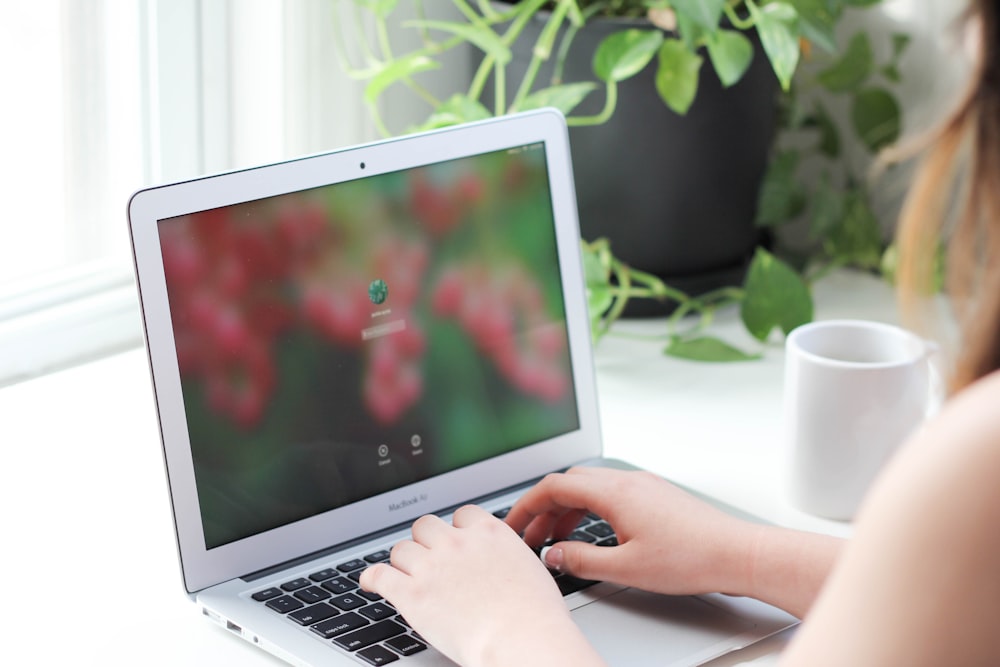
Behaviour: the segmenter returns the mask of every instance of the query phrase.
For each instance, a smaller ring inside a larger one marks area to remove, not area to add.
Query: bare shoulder
[[[910,467],[944,466],[937,477],[942,484],[968,483],[985,476],[995,482],[989,486],[1000,492],[1000,372],[995,372],[963,390],[946,403],[940,413],[915,435],[907,450],[901,453],[899,466],[906,470]],[[946,472],[958,475],[959,479],[942,473]]]
[[[1000,470],[1000,374],[994,373],[957,394],[898,454],[870,492],[857,519],[855,535],[831,575],[786,658],[789,664],[896,664],[919,665],[958,664],[1000,664],[1000,645],[996,640],[996,628],[1000,626]]]

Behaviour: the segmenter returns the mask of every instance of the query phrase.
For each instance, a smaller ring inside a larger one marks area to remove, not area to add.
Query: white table
[[[157,428],[144,352],[137,349],[0,390],[0,439],[3,454],[0,517],[6,539],[1,558],[8,577],[1,616],[10,654],[41,664],[91,664],[278,665],[278,661],[204,619],[183,594],[176,557]],[[768,348],[762,361],[737,364],[703,364],[669,359],[660,355],[660,343],[609,336],[597,347],[596,362],[606,453],[643,466],[779,524],[845,535],[850,526],[811,517],[789,506],[784,489],[784,452],[780,440],[782,353],[779,343]],[[817,318],[849,317],[894,320],[891,289],[871,277],[837,273],[816,287]],[[721,313],[713,330],[733,341],[747,340],[735,312]],[[780,640],[726,659],[718,665],[754,660],[770,663]],[[634,334],[663,333],[663,321],[624,322],[618,330]]]

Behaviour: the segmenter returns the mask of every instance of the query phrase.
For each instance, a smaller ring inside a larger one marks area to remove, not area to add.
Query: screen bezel
[[[128,214],[143,321],[185,588],[189,593],[413,519],[422,514],[452,506],[491,491],[506,488],[600,454],[601,448],[575,195],[567,131],[563,117],[555,110],[540,110],[398,138],[299,159],[142,190],[131,197]],[[264,532],[210,549],[206,548],[165,283],[158,229],[159,220],[201,211],[488,152],[538,143],[544,145],[569,337],[569,347],[580,428],[572,432]]]

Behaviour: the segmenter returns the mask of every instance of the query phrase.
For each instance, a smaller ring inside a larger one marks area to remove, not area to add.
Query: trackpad
[[[696,597],[659,595],[628,588],[573,610],[572,616],[601,655],[610,665],[656,664],[666,666],[674,663],[688,665],[706,661],[747,643],[747,639],[739,637],[753,631],[756,624]]]

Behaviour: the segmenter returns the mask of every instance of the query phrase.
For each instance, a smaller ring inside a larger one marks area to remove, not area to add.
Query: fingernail
[[[563,563],[564,554],[562,548],[555,546],[545,546],[540,551],[541,560],[549,567],[556,570],[560,570]]]

